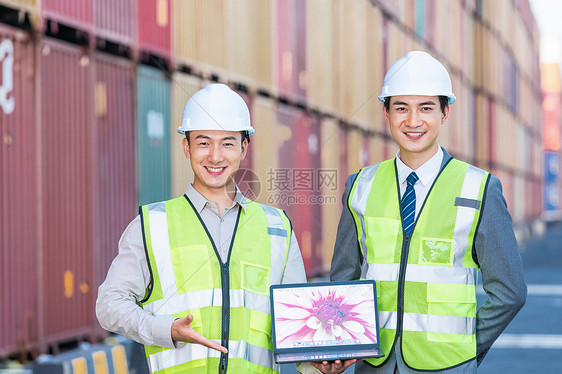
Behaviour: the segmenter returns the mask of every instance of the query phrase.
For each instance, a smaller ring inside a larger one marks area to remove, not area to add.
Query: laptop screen
[[[280,285],[271,287],[274,342],[274,350],[278,352],[306,348],[336,347],[340,349],[349,346],[357,347],[378,344],[375,281],[356,281],[348,282],[314,283],[294,285]]]

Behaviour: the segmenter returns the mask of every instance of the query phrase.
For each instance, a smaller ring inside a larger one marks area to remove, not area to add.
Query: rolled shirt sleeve
[[[104,283],[99,286],[96,304],[96,313],[99,323],[104,329],[121,334],[146,346],[160,346],[170,348],[175,346],[171,336],[171,326],[176,317],[168,316],[156,316],[141,308],[139,304],[144,297],[151,280],[143,244],[140,218],[138,215],[125,230],[119,242],[119,253],[111,265]]]

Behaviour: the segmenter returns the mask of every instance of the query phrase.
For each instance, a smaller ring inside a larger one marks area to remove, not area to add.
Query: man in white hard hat
[[[395,158],[367,167],[348,178],[343,196],[343,210],[338,229],[331,270],[331,280],[372,279],[376,280],[382,350],[387,354],[384,358],[366,360],[357,364],[355,373],[416,373],[420,372],[473,373],[491,346],[525,303],[526,291],[521,262],[510,216],[503,195],[500,181],[485,171],[451,157],[438,143],[439,130],[448,118],[451,104],[455,102],[449,75],[443,65],[425,52],[412,51],[393,64],[387,73],[379,100],[384,103],[384,117],[399,148]],[[475,293],[479,270],[488,299],[477,311]]]
[[[184,196],[140,207],[140,213],[125,230],[119,243],[119,253],[111,265],[105,282],[100,286],[96,309],[98,320],[105,329],[122,334],[144,345],[151,372],[240,373],[254,372],[273,373],[279,371],[272,354],[269,288],[271,284],[307,282],[298,244],[289,219],[284,211],[254,202],[244,197],[235,184],[233,178],[247,152],[250,135],[254,133],[247,106],[240,96],[223,84],[210,84],[194,95],[186,104],[179,133],[184,134],[183,149],[195,176]]]

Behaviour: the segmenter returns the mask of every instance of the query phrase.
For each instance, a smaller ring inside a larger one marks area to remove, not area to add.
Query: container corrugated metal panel
[[[306,23],[307,27],[306,37],[307,57],[307,85],[308,89],[307,98],[308,102],[313,106],[317,107],[326,112],[331,112],[336,109],[335,96],[336,92],[335,85],[338,78],[335,68],[337,66],[335,53],[338,50],[335,45],[337,26],[334,21],[336,14],[333,1],[317,0],[311,0],[306,2],[307,7],[306,14],[307,19]]]
[[[225,2],[228,26],[225,35],[228,50],[227,57],[227,65],[231,81],[243,82],[252,87],[270,89],[273,85],[273,21],[273,12],[274,2],[255,0],[242,0],[234,2]],[[242,19],[246,20],[240,23]]]
[[[169,0],[138,0],[137,13],[138,17],[137,24],[138,47],[143,51],[153,53],[166,58],[171,58],[171,44],[170,5]]]
[[[138,193],[139,205],[165,200],[171,198],[170,160],[170,85],[165,73],[157,69],[141,65],[137,70],[137,127]]]
[[[247,197],[253,200],[261,193],[261,183],[259,178],[255,173],[253,169],[253,164],[256,152],[255,152],[251,139],[245,158],[240,162],[239,169],[235,176],[235,182],[243,194]],[[253,96],[249,95],[248,93],[236,90],[237,94],[241,96],[248,108],[250,113],[252,113],[253,100]],[[258,153],[256,157],[261,157]],[[254,140],[255,136],[251,136]]]
[[[325,171],[328,183],[321,184],[321,193],[326,199],[327,203],[322,206],[322,226],[323,230],[321,250],[319,252],[322,262],[323,269],[327,274],[330,270],[338,224],[342,209],[341,200],[344,187],[340,182],[342,172],[339,167],[340,163],[340,141],[339,137],[340,127],[335,119],[324,118],[321,124],[321,168]],[[334,176],[334,179],[329,179]]]
[[[137,14],[137,0],[121,0],[117,1],[111,0],[96,0],[93,2],[94,8],[94,24],[96,28],[96,34],[102,38],[110,40],[121,44],[132,45],[136,42],[137,24],[138,19],[135,15]]]
[[[363,167],[364,167],[369,158],[364,156],[365,152],[363,146],[363,133],[354,128],[349,130],[347,138],[348,154],[347,156],[349,173],[356,173]]]
[[[256,133],[251,142],[250,146],[259,157],[255,157],[252,168],[259,178],[261,182],[261,186],[257,201],[266,204],[273,205],[275,192],[268,182],[271,177],[269,173],[273,172],[279,168],[279,147],[290,135],[290,130],[285,126],[279,126],[277,122],[277,113],[275,101],[264,97],[256,96],[253,102],[251,116]]]
[[[373,136],[369,138],[369,159],[368,164],[373,164],[381,162],[385,160],[384,149],[384,138],[377,136]]]
[[[285,210],[293,222],[293,227],[299,243],[308,277],[320,275],[322,265],[318,252],[321,241],[321,208],[315,199],[318,195],[315,175],[320,168],[320,126],[319,121],[315,121],[304,111],[284,105],[279,104],[277,108],[277,120],[280,125],[285,126],[290,130],[290,137],[280,148],[279,173],[275,173],[274,178],[280,176],[289,178],[286,184],[278,184],[278,194],[279,198],[274,201],[275,205]]]
[[[46,344],[76,338],[82,334],[90,334],[97,323],[94,315],[93,242],[93,145],[95,141],[93,103],[93,65],[83,49],[46,38],[39,45],[40,96],[39,127],[41,162],[40,183],[42,190],[40,202],[42,223],[41,258],[40,310],[42,314],[41,337]]]
[[[171,160],[171,196],[176,197],[184,194],[189,183],[193,181],[194,175],[189,161],[186,157],[183,151],[182,143],[184,136],[177,133],[177,129],[181,124],[183,109],[189,98],[201,88],[201,82],[199,78],[177,72],[172,76],[171,99],[171,125],[169,131],[171,138],[170,142]]]
[[[55,21],[58,23],[64,24],[77,29],[87,31],[93,31],[93,0],[40,0],[41,12],[41,17],[44,21],[49,20]]]
[[[94,202],[93,207],[95,215],[94,224],[94,286],[91,291],[97,295],[98,286],[104,281],[111,262],[118,253],[118,241],[124,229],[137,213],[136,199],[135,150],[135,112],[134,108],[135,96],[135,77],[134,64],[128,60],[99,53],[95,55],[95,115],[96,119],[95,134],[96,147],[95,151],[94,188]]]
[[[176,1],[172,1],[173,11],[173,30],[172,35],[173,41],[172,45],[174,60],[179,64],[191,64],[196,61],[200,61],[199,45],[200,41],[199,34],[200,22],[202,21],[198,15],[198,1]],[[219,44],[218,48],[222,47]]]
[[[490,141],[488,132],[489,124],[489,104],[487,98],[481,94],[477,94],[475,101],[476,125],[474,130],[475,134],[476,165],[481,167],[486,168],[486,164],[489,158],[489,143]]]
[[[306,2],[294,0],[277,1],[274,15],[276,22],[275,37],[277,48],[275,52],[276,64],[276,83],[279,94],[293,100],[306,101]]]
[[[0,64],[4,67],[0,72],[0,82],[12,81],[12,88],[4,83],[5,95],[0,101],[0,204],[2,208],[0,216],[0,267],[3,278],[0,294],[0,358],[20,349],[30,349],[38,344],[37,268],[38,264],[37,251],[38,240],[37,233],[37,181],[36,176],[38,155],[33,145],[36,134],[34,110],[35,103],[34,90],[34,49],[32,41],[23,32],[0,25]]]

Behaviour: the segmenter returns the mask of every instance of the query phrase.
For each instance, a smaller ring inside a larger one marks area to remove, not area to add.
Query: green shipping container
[[[171,198],[170,143],[170,83],[164,71],[145,66],[139,66],[137,73],[137,136],[138,144],[137,148],[138,172],[138,201],[139,205],[165,200]]]

